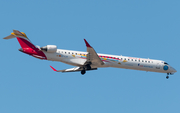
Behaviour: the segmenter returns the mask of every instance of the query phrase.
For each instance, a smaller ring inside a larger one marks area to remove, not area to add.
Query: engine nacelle
[[[55,45],[46,45],[48,46],[41,47],[41,50],[48,52],[53,53],[57,51],[57,46]]]

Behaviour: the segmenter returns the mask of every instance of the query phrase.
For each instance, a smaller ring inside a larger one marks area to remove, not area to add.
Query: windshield
[[[164,64],[169,65],[167,62],[164,62]]]

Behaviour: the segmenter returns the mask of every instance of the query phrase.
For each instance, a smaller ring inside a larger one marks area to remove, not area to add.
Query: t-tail
[[[24,32],[21,32],[17,30],[13,30],[13,33],[12,31],[11,35],[8,36],[2,39],[8,39],[17,38],[18,41],[21,47],[19,50],[20,51],[24,53],[28,54],[34,57],[41,59],[47,59],[44,53],[37,47],[33,44],[31,42],[28,38]]]

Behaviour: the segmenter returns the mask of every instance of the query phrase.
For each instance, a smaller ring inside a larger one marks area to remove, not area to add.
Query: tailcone
[[[23,52],[23,49],[21,48],[17,50],[19,50],[19,51]]]
[[[18,50],[24,53],[39,59],[42,59],[47,60],[46,55],[41,51],[39,51],[39,49],[25,48],[22,48],[18,49]]]

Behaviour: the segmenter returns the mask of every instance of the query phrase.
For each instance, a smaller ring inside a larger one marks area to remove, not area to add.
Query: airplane
[[[69,50],[59,49],[58,50],[56,45],[50,45],[44,46],[42,47],[33,45],[29,39],[24,32],[21,32],[17,30],[13,30],[13,32],[8,36],[2,39],[8,39],[17,38],[18,41],[21,47],[19,50],[20,51],[26,54],[30,55],[34,57],[42,60],[57,61],[71,65],[76,66],[73,68],[61,70],[57,70],[51,66],[50,66],[54,71],[59,72],[75,72],[79,71],[83,75],[88,71],[92,70],[96,70],[99,68],[111,67],[138,70],[150,72],[168,73],[167,74],[166,79],[170,78],[169,77],[169,73],[171,75],[177,72],[174,68],[164,61],[160,60],[149,59],[124,56],[113,55],[96,53],[96,52],[92,46],[84,39],[87,48],[87,52]]]

